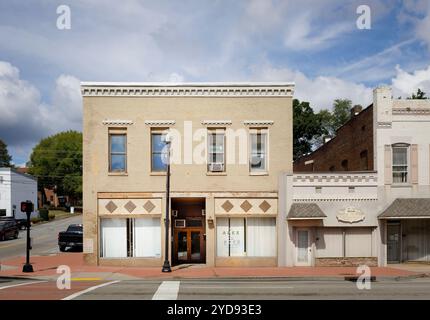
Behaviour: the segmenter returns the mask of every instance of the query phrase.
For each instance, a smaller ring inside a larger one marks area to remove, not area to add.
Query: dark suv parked
[[[12,238],[17,239],[19,234],[19,229],[18,224],[13,220],[8,220],[10,219],[6,220],[0,220],[0,240],[4,241],[5,240],[9,238]]]

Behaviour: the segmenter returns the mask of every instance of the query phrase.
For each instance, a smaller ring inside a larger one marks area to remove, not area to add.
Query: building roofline
[[[16,169],[8,167],[0,167],[0,171],[9,171],[17,174],[22,176],[33,180],[37,182],[37,178],[29,174],[18,172]]]
[[[296,82],[108,82],[86,81],[81,81],[81,87],[91,86],[92,87],[102,86],[103,87],[149,87],[212,87],[210,86],[219,87],[294,87]]]

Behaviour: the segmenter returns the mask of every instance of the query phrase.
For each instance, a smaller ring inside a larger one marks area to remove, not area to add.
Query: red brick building
[[[373,104],[363,110],[360,108],[354,107],[351,111],[351,119],[336,131],[336,136],[311,153],[296,160],[293,167],[294,172],[318,172],[341,171],[366,171],[374,169],[373,160]]]

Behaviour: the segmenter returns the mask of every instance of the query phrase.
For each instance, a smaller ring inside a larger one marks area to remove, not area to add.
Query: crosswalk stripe
[[[49,281],[32,281],[30,282],[26,282],[12,285],[4,286],[0,287],[0,290],[16,287],[21,286],[35,284],[40,283],[44,283]]]
[[[158,288],[156,292],[152,298],[152,300],[177,300],[178,293],[180,284],[180,281],[163,281]]]
[[[101,285],[94,286],[81,291],[77,292],[62,299],[63,300],[71,300],[86,293],[90,292],[99,288],[103,287],[116,283],[120,282],[120,280],[115,280],[117,281],[113,281],[101,284]]]

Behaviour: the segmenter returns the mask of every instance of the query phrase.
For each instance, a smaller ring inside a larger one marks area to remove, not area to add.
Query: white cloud
[[[57,78],[55,87],[53,91],[51,104],[44,102],[38,89],[30,83],[21,79],[19,70],[8,62],[0,61],[0,138],[7,143],[12,154],[16,156],[20,157],[20,161],[25,161],[30,149],[42,138],[60,131],[70,129],[81,130],[81,120],[82,118],[80,89],[79,80],[71,76],[63,75]]]
[[[426,43],[429,50],[430,52],[430,4],[428,9],[426,17],[418,22],[416,28],[417,37],[422,40]]]
[[[416,92],[418,88],[430,95],[430,64],[426,69],[422,69],[409,73],[403,70],[398,66],[396,66],[396,76],[392,79],[393,93],[394,97],[398,96],[409,97],[411,94]]]
[[[299,51],[308,50],[320,50],[324,49],[331,44],[332,41],[339,40],[339,36],[348,32],[351,32],[355,27],[351,21],[328,24],[324,27],[319,28],[311,24],[312,18],[309,12],[291,19],[290,26],[285,33],[284,44],[286,48]]]
[[[343,80],[335,77],[325,77],[321,76],[314,78],[310,78],[301,72],[288,69],[289,68],[277,68],[267,64],[262,67],[254,68],[254,78],[259,80],[270,81],[294,81],[296,86],[294,97],[302,101],[309,101],[314,110],[318,110],[331,108],[334,100],[346,98],[352,100],[353,104],[361,104],[364,108],[371,103],[372,95],[372,88],[366,87],[365,85]]]

